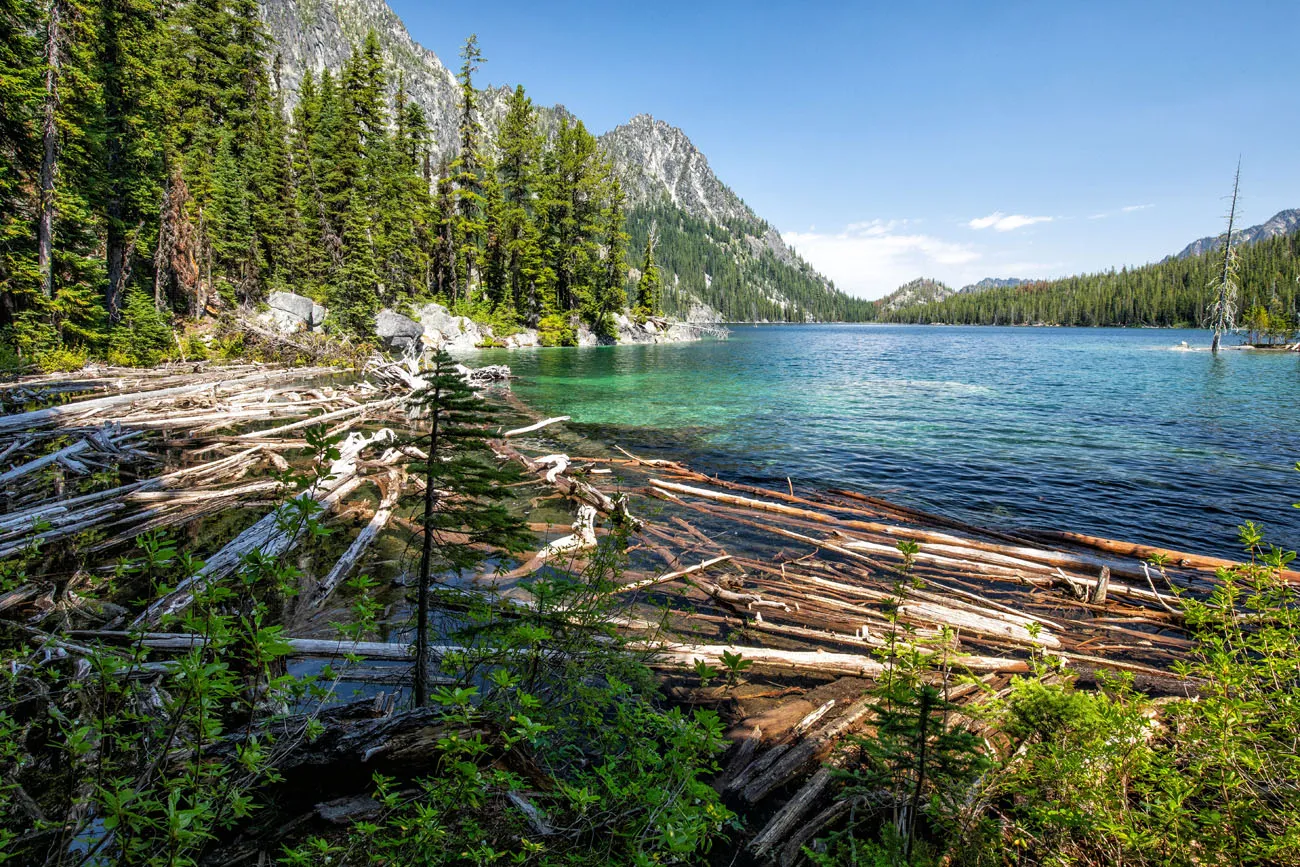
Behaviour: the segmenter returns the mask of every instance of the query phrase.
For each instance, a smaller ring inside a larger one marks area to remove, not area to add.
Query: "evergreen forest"
[[[1200,255],[1168,260],[1146,266],[955,294],[940,301],[879,311],[881,322],[986,325],[1044,324],[1065,326],[1168,327],[1204,327],[1213,295],[1212,286],[1223,264],[1223,252],[1207,252]],[[1284,235],[1236,248],[1237,281],[1240,287],[1237,324],[1253,333],[1251,339],[1272,334],[1278,339],[1295,330],[1297,306],[1300,302],[1300,235]]]
[[[567,121],[545,142],[529,97],[517,88],[496,141],[487,141],[478,117],[474,74],[483,58],[472,36],[462,52],[458,156],[435,163],[424,112],[387,73],[373,32],[342,68],[306,76],[294,100],[279,85],[279,59],[250,0],[95,0],[87,2],[4,0],[0,87],[1,114],[0,340],[12,360],[66,362],[107,355],[121,361],[167,347],[169,322],[256,304],[276,290],[291,290],[328,304],[337,329],[365,337],[377,310],[432,298],[505,326],[575,312],[601,332],[611,313],[626,306],[624,198],[610,165],[581,121]]]

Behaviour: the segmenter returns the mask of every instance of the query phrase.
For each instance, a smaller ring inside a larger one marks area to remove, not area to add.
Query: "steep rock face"
[[[652,203],[665,197],[692,216],[721,223],[731,220],[756,221],[757,217],[711,170],[705,157],[681,130],[647,114],[642,114],[600,136],[601,145],[614,164],[632,204]]]
[[[957,293],[944,283],[928,278],[918,278],[903,285],[892,293],[880,299],[876,303],[882,310],[891,311],[910,306],[941,301]]]
[[[1300,209],[1282,210],[1264,223],[1234,232],[1233,242],[1234,246],[1251,244],[1271,238],[1300,232]],[[1220,249],[1222,242],[1222,235],[1198,239],[1191,243],[1175,256],[1170,258],[1181,259]]]

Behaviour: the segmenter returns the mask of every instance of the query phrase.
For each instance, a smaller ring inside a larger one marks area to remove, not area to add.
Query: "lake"
[[[1265,524],[1269,540],[1292,549],[1300,545],[1300,481],[1300,353],[1175,351],[1180,341],[1208,349],[1209,333],[1201,331],[860,325],[733,326],[731,340],[681,344],[481,352],[469,363],[508,363],[518,377],[515,393],[546,415],[570,414],[583,433],[653,456],[678,459],[698,470],[767,486],[846,487],[988,526],[1071,530],[1201,552],[1236,554],[1236,526],[1248,518]]]

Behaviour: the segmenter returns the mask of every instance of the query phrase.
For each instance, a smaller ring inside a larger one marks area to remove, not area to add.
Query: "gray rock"
[[[269,310],[258,318],[283,333],[292,333],[303,330],[319,330],[323,324],[328,311],[326,308],[309,298],[288,292],[274,292],[267,298]]]
[[[540,346],[539,341],[538,332],[533,329],[525,329],[525,330],[502,339],[507,348],[527,348]]]
[[[420,323],[385,308],[376,317],[375,330],[377,335],[389,349],[400,352],[423,352],[423,338],[425,329]]]
[[[416,315],[422,330],[425,346],[432,348],[441,348],[452,354],[458,354],[471,351],[492,336],[490,328],[482,327],[466,317],[456,316],[440,304],[431,303],[420,308]]]

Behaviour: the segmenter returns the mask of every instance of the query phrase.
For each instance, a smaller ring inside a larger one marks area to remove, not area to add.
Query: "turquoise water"
[[[637,451],[684,460],[700,470],[765,484],[850,487],[967,520],[996,526],[1067,529],[1200,551],[1234,552],[1235,526],[1247,519],[1263,522],[1279,545],[1300,546],[1300,472],[1300,355],[1173,350],[1181,341],[1208,348],[1206,331],[835,325],[736,327],[727,342],[478,353],[479,362],[508,363],[519,377],[515,393],[542,412],[571,415],[586,432]]]

